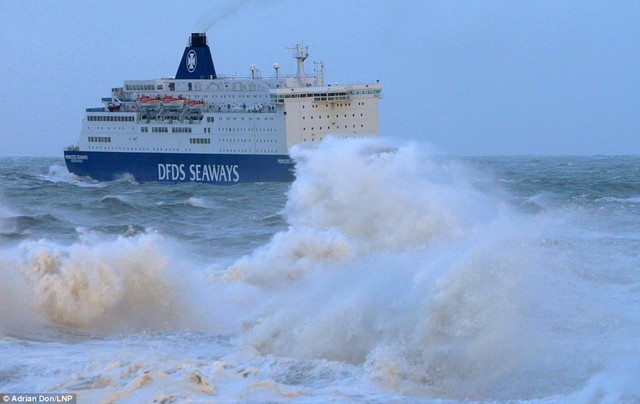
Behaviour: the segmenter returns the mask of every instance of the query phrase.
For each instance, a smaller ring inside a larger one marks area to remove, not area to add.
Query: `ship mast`
[[[309,54],[308,53],[308,46],[304,46],[301,44],[296,44],[295,49],[294,47],[295,53],[294,58],[298,59],[297,60],[297,77],[300,79],[306,78],[306,75],[304,66],[304,62],[307,58]]]

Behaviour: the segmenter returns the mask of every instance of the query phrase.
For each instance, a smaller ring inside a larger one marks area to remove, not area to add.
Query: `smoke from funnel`
[[[244,8],[251,6],[255,6],[260,3],[256,0],[246,0],[242,1],[232,1],[215,8],[206,14],[214,16],[210,20],[203,24],[202,28],[199,29],[198,32],[206,32],[220,22],[234,15]]]

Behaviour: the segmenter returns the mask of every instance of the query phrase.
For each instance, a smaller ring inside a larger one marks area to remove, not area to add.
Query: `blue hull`
[[[168,183],[185,182],[199,182],[223,185],[256,182],[289,182],[294,180],[293,163],[288,155],[261,155],[149,153],[98,152],[80,151],[65,151],[64,155],[67,168],[72,173],[79,176],[86,176],[102,181],[111,181],[128,174],[132,175],[138,182],[164,182]]]

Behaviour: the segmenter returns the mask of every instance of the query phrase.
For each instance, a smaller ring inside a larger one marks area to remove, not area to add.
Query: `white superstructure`
[[[112,89],[112,97],[102,99],[105,108],[87,108],[79,144],[80,150],[96,151],[249,154],[286,154],[289,147],[299,143],[313,144],[319,142],[327,135],[346,136],[379,136],[378,101],[381,97],[380,83],[340,85],[324,85],[322,66],[316,76],[307,76],[304,71],[304,60],[308,54],[305,46],[297,45],[294,49],[294,55],[298,60],[298,73],[292,77],[281,77],[275,64],[274,77],[262,78],[257,68],[251,67],[251,78],[219,77],[212,79],[183,79],[129,80],[121,87]]]
[[[274,65],[274,77],[263,78],[259,68],[251,65],[249,77],[217,76],[205,34],[194,33],[185,49],[175,77],[151,80],[129,80],[121,87],[111,89],[111,96],[103,99],[104,107],[86,109],[78,146],[68,147],[64,153],[67,167],[71,173],[100,180],[112,180],[128,174],[140,181],[178,182],[189,181],[225,184],[244,182],[289,181],[294,180],[295,164],[289,157],[289,149],[296,144],[314,145],[329,135],[340,137],[379,136],[378,102],[381,97],[380,83],[339,85],[325,85],[323,63],[318,63],[315,76],[307,76],[304,63],[308,56],[308,48],[298,44],[292,49],[297,62],[296,76],[281,76],[278,63]]]

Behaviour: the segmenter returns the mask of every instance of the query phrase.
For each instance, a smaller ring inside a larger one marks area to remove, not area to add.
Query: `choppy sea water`
[[[455,159],[431,156],[415,144],[393,148],[377,141],[328,141],[316,149],[296,150],[297,178],[293,184],[256,184],[221,187],[198,184],[139,184],[127,178],[105,184],[68,175],[61,158],[1,158],[0,168],[0,392],[76,392],[79,402],[512,402],[535,403],[574,402],[640,403],[640,157],[495,157]]]

